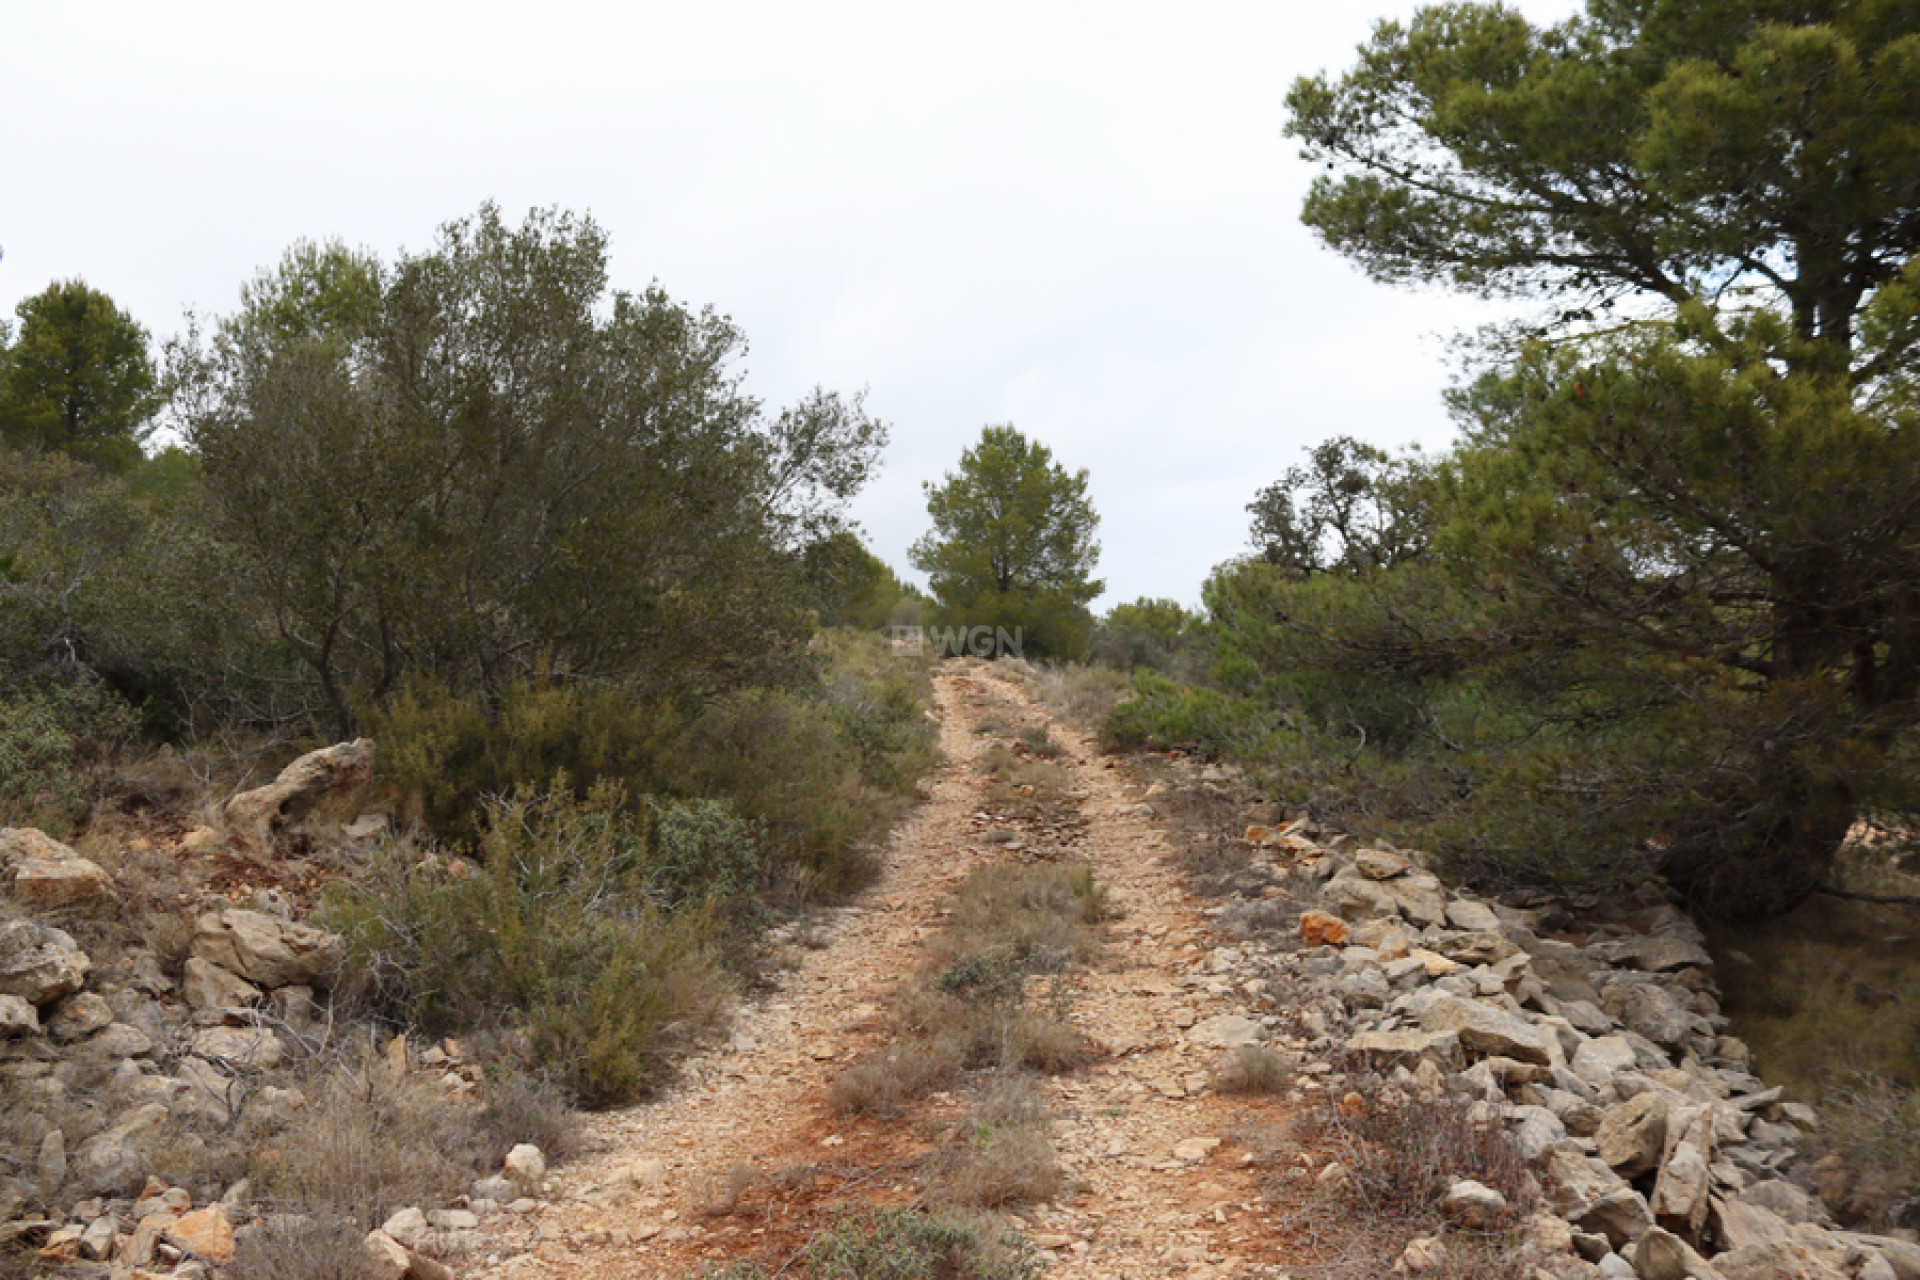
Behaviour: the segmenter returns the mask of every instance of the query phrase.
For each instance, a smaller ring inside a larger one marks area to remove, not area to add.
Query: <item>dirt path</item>
[[[889,996],[919,964],[919,942],[936,924],[940,898],[981,861],[1019,852],[981,840],[981,781],[973,763],[987,744],[974,730],[989,715],[1049,724],[1044,712],[1011,683],[977,674],[943,674],[936,680],[946,763],[935,776],[932,796],[894,836],[878,884],[833,921],[770,995],[741,1010],[729,1045],[689,1065],[684,1083],[658,1102],[597,1118],[594,1133],[606,1150],[557,1172],[541,1210],[488,1222],[491,1255],[473,1274],[506,1277],[672,1277],[706,1262],[754,1258],[776,1271],[838,1207],[911,1199],[916,1165],[933,1147],[926,1116],[912,1123],[838,1119],[825,1102],[825,1087],[854,1057],[884,1041]],[[1108,947],[1075,996],[1073,1019],[1108,1049],[1086,1072],[1049,1081],[1059,1149],[1080,1190],[1067,1201],[1023,1210],[1027,1230],[1051,1257],[1048,1275],[1111,1279],[1280,1275],[1278,1247],[1255,1186],[1256,1156],[1234,1140],[1250,1124],[1280,1119],[1283,1103],[1219,1096],[1205,1086],[1220,1049],[1194,1040],[1214,1015],[1246,1012],[1243,999],[1212,975],[1202,902],[1186,895],[1136,779],[1097,756],[1084,736],[1056,722],[1050,732],[1066,747],[1086,826],[1072,833],[1073,850],[1110,888],[1121,918],[1103,927]],[[738,1194],[750,1167],[755,1189]]]

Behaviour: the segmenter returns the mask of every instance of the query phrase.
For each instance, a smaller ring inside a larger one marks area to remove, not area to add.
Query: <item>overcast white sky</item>
[[[868,392],[894,433],[882,476],[856,507],[872,546],[898,568],[926,521],[920,485],[947,470],[984,423],[1010,421],[1092,475],[1110,603],[1147,594],[1194,602],[1208,568],[1245,548],[1247,501],[1317,439],[1346,432],[1386,445],[1446,443],[1444,338],[1485,314],[1460,298],[1377,287],[1312,240],[1296,216],[1311,171],[1281,134],[1284,94],[1296,75],[1348,64],[1374,19],[1412,11],[1397,0],[1226,0],[1179,3],[823,3],[806,0],[602,4],[389,3],[379,4],[15,4],[0,25],[0,114],[7,146],[0,185],[0,309],[71,275],[104,289],[160,337],[177,330],[184,310],[226,311],[243,281],[297,239],[338,237],[388,255],[492,197],[511,215],[547,203],[590,212],[612,233],[615,282],[634,289],[656,278],[674,297],[729,313],[749,335],[748,387],[776,405],[815,385]],[[1536,20],[1570,13],[1572,0],[1525,0]]]

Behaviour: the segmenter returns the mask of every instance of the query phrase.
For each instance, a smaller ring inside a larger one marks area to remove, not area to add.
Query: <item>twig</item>
[[[1920,896],[1912,895],[1882,895],[1844,889],[1834,886],[1822,885],[1817,888],[1816,892],[1837,898],[1886,905],[1920,906]]]

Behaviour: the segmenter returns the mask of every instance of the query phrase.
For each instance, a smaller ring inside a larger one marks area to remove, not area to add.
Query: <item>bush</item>
[[[99,781],[88,777],[86,768],[132,738],[137,726],[135,713],[126,703],[96,682],[84,679],[35,688],[30,686],[0,692],[0,825],[38,826],[61,835],[84,817],[99,791]]]
[[[989,1209],[1048,1200],[1058,1195],[1068,1181],[1053,1149],[1046,1106],[1027,1077],[1010,1074],[996,1082],[973,1117],[963,1126],[961,1143],[935,1163],[933,1193],[936,1202],[948,1205]]]
[[[1037,1280],[1045,1268],[1025,1243],[990,1225],[908,1209],[878,1209],[842,1218],[809,1245],[806,1254],[810,1280]]]
[[[1539,1194],[1524,1157],[1505,1130],[1496,1123],[1477,1123],[1470,1103],[1455,1097],[1415,1101],[1393,1086],[1366,1087],[1326,1109],[1326,1125],[1333,1149],[1348,1171],[1346,1191],[1369,1217],[1405,1220],[1437,1218],[1440,1203],[1453,1183],[1470,1178],[1503,1194],[1519,1222],[1526,1220]]]
[[[1830,1206],[1843,1222],[1874,1231],[1919,1225],[1911,1221],[1894,1222],[1893,1213],[1904,1207],[1905,1216],[1920,1212],[1920,1088],[1869,1075],[1859,1075],[1826,1091],[1821,1100],[1821,1127],[1813,1136],[1813,1148],[1822,1156],[1838,1156],[1845,1169],[1844,1190]]]
[[[1210,754],[1236,749],[1246,750],[1270,731],[1269,716],[1248,700],[1214,689],[1183,684],[1143,671],[1135,674],[1130,694],[1114,706],[1102,726],[1105,738],[1115,747],[1136,748],[1197,745]]]
[[[369,1260],[365,1242],[367,1230],[348,1218],[273,1214],[255,1231],[240,1236],[232,1264],[222,1272],[230,1280],[368,1280]]]
[[[1258,1045],[1244,1045],[1239,1047],[1222,1062],[1217,1081],[1220,1091],[1231,1094],[1274,1094],[1284,1091],[1292,1082],[1295,1070],[1286,1058],[1267,1047]]]
[[[727,986],[713,955],[717,916],[705,902],[670,912],[662,906],[645,814],[633,814],[616,788],[600,786],[583,803],[565,795],[521,796],[489,806],[481,871],[452,877],[432,859],[416,863],[405,846],[392,846],[367,876],[334,885],[323,907],[324,921],[350,939],[350,982],[378,1015],[437,1034],[505,1022],[524,1027],[534,1058],[583,1106],[612,1106],[641,1096],[666,1072],[672,1054],[711,1027]]]

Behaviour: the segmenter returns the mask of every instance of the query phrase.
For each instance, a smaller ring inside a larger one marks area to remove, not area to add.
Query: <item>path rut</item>
[[[893,834],[876,885],[826,923],[818,943],[764,995],[739,1009],[729,1043],[688,1063],[681,1083],[657,1101],[593,1119],[599,1152],[557,1171],[541,1208],[523,1217],[490,1220],[484,1277],[674,1277],[708,1262],[752,1258],[776,1271],[842,1206],[909,1201],[919,1161],[933,1149],[930,1122],[964,1104],[939,1094],[913,1123],[841,1119],[826,1104],[826,1087],[857,1055],[886,1041],[888,1000],[919,963],[920,941],[937,926],[940,899],[982,861],[1019,854],[980,839],[982,720],[1012,710],[1066,747],[1085,822],[1071,848],[1109,888],[1120,918],[1104,926],[1105,952],[1077,986],[1072,1018],[1107,1051],[1085,1072],[1048,1080],[1059,1150],[1079,1189],[1068,1198],[1022,1211],[1027,1232],[1047,1250],[1049,1277],[1278,1276],[1284,1248],[1256,1185],[1261,1157],[1235,1139],[1284,1117],[1285,1103],[1216,1095],[1206,1085],[1221,1049],[1195,1041],[1193,1029],[1215,1015],[1247,1012],[1242,998],[1198,976],[1212,945],[1201,901],[1188,893],[1137,777],[1098,754],[1085,734],[1051,720],[1020,687],[978,669],[935,677],[945,763],[933,776],[930,798]],[[757,1181],[728,1214],[714,1214],[735,1169]]]

